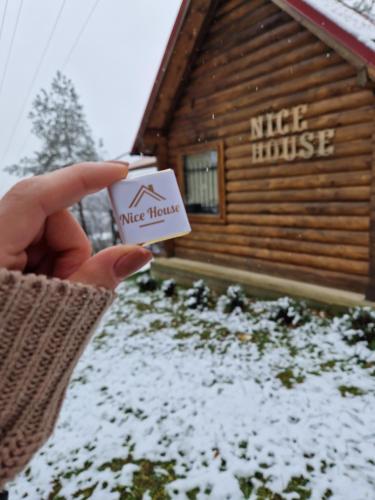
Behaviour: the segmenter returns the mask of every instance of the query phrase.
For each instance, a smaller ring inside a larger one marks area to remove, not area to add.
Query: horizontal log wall
[[[224,145],[226,198],[226,224],[193,223],[193,233],[175,241],[175,252],[177,256],[232,265],[250,270],[364,292],[368,282],[369,262],[369,227],[372,144],[375,99],[371,90],[359,86],[355,69],[336,53],[276,6],[271,0],[229,0],[220,3],[174,112],[168,135],[168,164],[176,169],[181,149],[206,142],[222,140]],[[335,129],[334,156],[289,162],[284,160],[270,161],[259,164],[252,163],[252,144],[250,132],[250,119],[258,115],[307,103],[308,131],[317,131],[328,128]]]

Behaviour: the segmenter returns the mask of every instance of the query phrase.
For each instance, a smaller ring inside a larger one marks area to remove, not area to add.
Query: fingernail
[[[144,248],[140,247],[121,257],[118,260],[114,265],[114,272],[117,277],[122,279],[136,272],[146,264],[152,259],[152,253],[148,250]]]
[[[128,167],[129,165],[130,164],[126,161],[116,160],[106,160],[107,163],[113,163],[122,165]]]

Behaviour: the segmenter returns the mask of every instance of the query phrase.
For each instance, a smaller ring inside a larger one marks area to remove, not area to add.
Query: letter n
[[[255,118],[251,118],[251,136],[252,140],[262,139],[264,134],[263,129],[263,116],[259,116]]]

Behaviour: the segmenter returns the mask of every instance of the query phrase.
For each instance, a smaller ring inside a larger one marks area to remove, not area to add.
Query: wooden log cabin
[[[375,201],[374,108],[375,62],[374,41],[360,40],[340,19],[352,20],[357,29],[375,35],[375,28],[371,21],[334,0],[325,3],[336,7],[333,17],[315,7],[317,0],[183,0],[133,147],[133,154],[157,155],[159,168],[173,168],[177,174],[192,226],[192,233],[167,245],[168,254],[175,262],[172,273],[176,272],[178,262],[210,263],[225,269],[253,273],[357,293],[369,300],[375,300]],[[341,8],[351,15],[341,15]]]

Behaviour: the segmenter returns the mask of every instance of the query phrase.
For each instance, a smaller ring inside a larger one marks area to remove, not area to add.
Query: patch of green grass
[[[96,334],[93,339],[93,345],[95,350],[99,350],[104,346],[111,342],[111,340],[113,337],[113,333],[109,333],[106,329],[103,329]],[[116,327],[123,322],[123,318],[119,318],[121,319],[111,320],[107,322],[106,326],[111,326],[111,325]]]
[[[210,329],[208,329],[201,332],[200,335],[201,340],[208,340],[210,339],[212,335],[212,330]]]
[[[275,494],[269,489],[265,486],[260,486],[256,492],[256,499],[259,500],[282,500],[282,499],[279,494]]]
[[[207,345],[203,343],[214,340],[223,340],[228,337],[230,333],[226,327],[219,323],[211,322],[206,321],[202,320],[191,322],[192,328],[190,331],[186,331],[185,332],[183,328],[182,331],[178,331],[178,327],[184,326],[186,322],[186,318],[182,317],[177,322],[176,319],[172,319],[171,326],[176,329],[177,333],[174,335],[174,339],[179,340],[184,340],[192,337],[198,335],[202,343],[200,347],[204,347]]]
[[[136,463],[140,466],[140,470],[135,473],[133,477],[133,484],[129,490],[130,494],[134,495],[134,498],[142,498],[143,494],[148,490],[153,500],[169,500],[169,496],[165,491],[164,486],[177,478],[173,470],[174,462],[154,463],[147,460],[143,460]],[[158,474],[154,471],[156,466],[162,467],[166,474]]]
[[[106,338],[109,334],[107,330],[105,329],[104,329],[99,332],[99,333],[95,335],[94,340],[96,342],[100,341],[101,340]]]
[[[125,465],[131,463],[139,466],[139,470],[134,473],[133,478],[133,484],[130,486],[117,486],[111,490],[120,493],[119,499],[136,500],[141,499],[147,490],[153,500],[169,500],[169,496],[164,489],[165,485],[177,479],[174,469],[175,461],[157,462],[153,462],[145,459],[139,460],[133,460],[131,454],[126,458],[116,458],[109,462],[102,464],[98,470],[104,470],[108,468],[113,472],[119,472]],[[158,473],[157,469],[162,469],[163,473]]]
[[[196,500],[197,496],[200,491],[200,489],[199,488],[195,488],[191,490],[187,492],[186,491],[186,495],[189,500]]]
[[[138,301],[133,303],[137,311],[142,312],[148,312],[153,310],[154,309],[152,304],[143,303],[143,302]]]
[[[52,489],[48,496],[47,500],[65,500],[65,497],[60,496],[58,495],[62,488],[62,485],[60,480],[58,479],[54,479]]]
[[[77,476],[81,474],[83,472],[87,470],[92,466],[92,462],[88,460],[86,460],[82,467],[75,469],[71,469],[64,473],[62,477],[66,479],[69,479],[73,477],[73,476]]]
[[[260,353],[264,352],[265,349],[267,345],[272,344],[271,337],[270,339],[270,334],[268,331],[261,330],[252,332],[251,336],[250,341],[256,344]]]
[[[152,332],[154,331],[158,331],[164,328],[168,327],[168,326],[167,322],[157,319],[150,323],[148,331]]]
[[[333,370],[336,366],[338,362],[337,360],[330,360],[320,364],[320,369],[325,372]]]
[[[288,368],[278,373],[276,376],[286,388],[291,389],[296,384],[304,383],[305,377],[301,375],[295,375],[292,369]]]
[[[177,340],[183,340],[191,337],[192,335],[192,333],[188,332],[178,332],[173,338]]]
[[[252,483],[251,478],[237,478],[238,480],[240,489],[243,494],[245,499],[246,499],[250,498],[251,494],[252,494],[254,489],[254,485]]]
[[[74,493],[73,494],[73,498],[77,498],[83,500],[89,499],[91,497],[94,492],[96,488],[98,483],[95,483],[95,484],[89,487],[82,489],[78,490]]]
[[[117,485],[110,490],[113,492],[118,492],[120,500],[139,500],[143,498],[144,493],[148,492],[153,500],[170,500],[170,496],[166,491],[165,486],[178,478],[174,471],[175,461],[161,461],[153,462],[146,459],[134,460],[131,455],[125,458],[115,458],[110,461],[104,463],[98,467],[99,472],[108,469],[115,473],[119,473],[126,464],[136,464],[140,469],[133,474],[133,481],[131,486],[123,485]],[[91,498],[98,485],[98,481],[75,492],[71,497],[83,500]],[[47,500],[66,500],[65,497],[59,496],[62,486],[60,481],[57,477],[54,482],[52,490]],[[70,471],[62,476],[66,479],[79,474],[91,466],[91,463],[86,462],[82,468]],[[200,488],[195,488],[185,493],[189,500],[196,500]],[[111,485],[106,482],[102,484],[102,489],[110,488]],[[209,493],[208,489],[205,493]]]
[[[111,462],[106,462],[104,463],[100,466],[98,468],[99,471],[102,471],[106,469],[110,469],[112,472],[116,472],[121,471],[125,464],[131,463],[131,459],[129,458],[125,459],[121,458],[115,458],[110,461]]]
[[[309,482],[306,478],[302,476],[297,476],[299,477],[292,477],[288,484],[286,489],[283,491],[286,493],[295,493],[299,494],[299,500],[308,500],[311,496],[311,489],[308,489],[307,486]]]
[[[338,388],[341,394],[341,396],[346,397],[348,394],[354,396],[360,396],[366,394],[364,393],[366,392],[359,388],[354,386],[350,386],[340,385]]]
[[[272,491],[267,485],[267,479],[261,472],[257,472],[251,477],[246,478],[242,477],[237,478],[238,480],[241,491],[246,499],[250,498],[255,493],[257,500],[284,500],[285,497]],[[302,476],[292,477],[283,493],[287,494],[294,493],[298,494],[298,500],[308,500],[311,496],[311,490],[307,486],[309,482],[308,479]],[[257,482],[261,481],[263,484],[257,487],[253,484],[252,478],[256,478]]]

